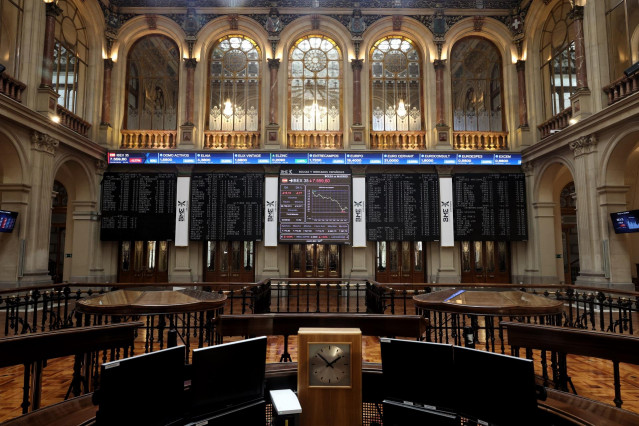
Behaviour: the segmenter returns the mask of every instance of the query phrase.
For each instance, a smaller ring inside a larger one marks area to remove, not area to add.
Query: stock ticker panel
[[[350,172],[342,169],[309,170],[291,169],[285,169],[280,172],[279,201],[279,241],[284,242],[308,242],[349,243],[351,238],[351,192],[352,188]]]

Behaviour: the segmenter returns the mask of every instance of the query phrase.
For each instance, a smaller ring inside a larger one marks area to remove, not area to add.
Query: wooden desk
[[[508,316],[530,316],[559,314],[563,312],[563,302],[540,296],[520,291],[473,291],[454,289],[447,289],[441,291],[417,295],[413,297],[416,306],[426,310],[477,315]]]
[[[107,315],[111,316],[113,322],[119,322],[122,317],[144,315],[148,317],[146,328],[145,352],[154,351],[155,336],[161,350],[164,346],[164,335],[167,317],[169,324],[169,333],[167,339],[167,346],[174,346],[177,342],[178,327],[181,330],[182,339],[186,347],[187,363],[191,346],[190,340],[194,324],[197,320],[198,333],[198,347],[202,347],[207,342],[212,345],[213,319],[221,313],[227,298],[224,294],[188,289],[176,291],[159,291],[117,290],[77,301],[75,311],[86,315],[85,324],[91,323],[90,315],[98,316]],[[177,326],[178,314],[197,314],[192,323],[190,318],[182,321],[181,327]],[[100,319],[94,319],[93,323],[100,323]]]
[[[543,324],[548,323],[552,324],[560,322],[564,307],[562,301],[556,300],[520,291],[480,291],[453,289],[448,289],[440,291],[413,296],[417,311],[430,320],[431,330],[428,336],[431,341],[449,343],[474,347],[480,336],[479,329],[485,329],[485,349],[495,352],[495,339],[498,334],[501,347],[501,353],[505,353],[503,328],[498,324],[496,332],[494,321],[496,317],[500,322],[503,317],[537,317],[538,322]],[[472,330],[472,338],[470,333],[465,330],[469,325]],[[483,317],[483,325],[478,321],[479,316]]]
[[[88,314],[125,316],[130,315],[150,315],[184,313],[215,310],[224,306],[227,295],[190,289],[176,291],[151,291],[119,290],[106,293],[80,300],[76,303],[76,311]]]

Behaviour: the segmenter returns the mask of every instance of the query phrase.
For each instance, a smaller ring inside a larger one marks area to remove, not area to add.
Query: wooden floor
[[[579,395],[604,402],[608,404],[613,404],[614,390],[611,385],[613,376],[612,363],[577,356],[568,358],[569,373]],[[47,406],[64,400],[70,383],[73,362],[72,358],[61,358],[50,361],[44,371],[42,398],[42,405]],[[0,422],[21,415],[23,366],[0,369]],[[632,411],[639,413],[639,367],[621,364],[621,371],[623,408]],[[372,337],[363,337],[363,357],[365,362],[381,362],[379,339]],[[283,337],[269,337],[269,343],[267,351],[267,363],[278,362],[283,351]],[[289,338],[289,350],[293,361],[297,361],[297,338],[293,336]],[[136,354],[144,353],[144,337],[140,335],[136,341]]]

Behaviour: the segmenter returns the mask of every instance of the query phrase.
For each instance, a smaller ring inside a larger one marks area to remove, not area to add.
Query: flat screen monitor
[[[185,346],[178,346],[112,362],[101,365],[101,375],[99,389],[95,397],[99,406],[96,421],[97,425],[140,425],[157,426],[181,423],[184,412],[184,380]]]
[[[461,347],[454,347],[455,376],[448,379],[455,383],[458,406],[457,411],[463,415],[484,421],[491,425],[507,426],[516,424],[530,426],[538,425],[537,416],[537,403],[533,361],[525,359],[478,350]]]
[[[639,232],[639,210],[632,210],[630,211],[618,212],[609,214],[611,215],[612,223],[615,233],[630,233]]]
[[[381,355],[385,398],[401,402],[408,401],[414,403],[435,407],[441,410],[452,410],[455,406],[455,398],[457,386],[453,380],[453,345],[395,339],[381,339]]]
[[[12,232],[15,226],[16,220],[17,220],[18,212],[0,210],[0,232],[8,233]]]
[[[192,359],[191,394],[190,419],[214,414],[230,409],[237,405],[260,399],[264,397],[266,354],[267,337],[263,336],[194,350]]]

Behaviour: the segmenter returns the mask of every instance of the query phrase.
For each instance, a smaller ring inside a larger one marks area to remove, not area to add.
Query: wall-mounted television
[[[0,210],[0,232],[8,233],[12,232],[15,226],[16,220],[19,212]]]
[[[612,223],[615,233],[628,233],[639,232],[639,210],[630,210],[632,211],[627,211],[611,213],[611,217]]]

